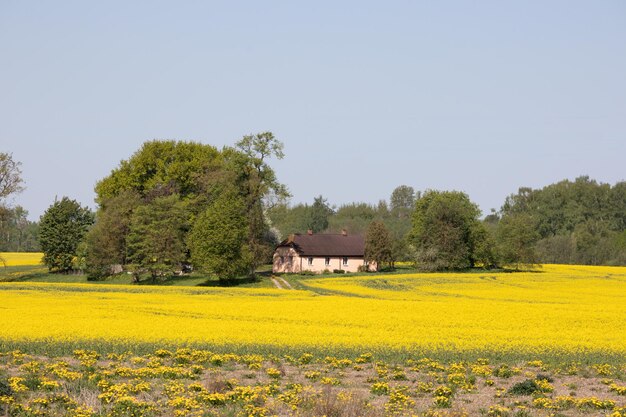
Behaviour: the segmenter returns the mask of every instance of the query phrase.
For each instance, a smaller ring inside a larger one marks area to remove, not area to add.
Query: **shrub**
[[[508,391],[509,394],[518,395],[530,395],[534,392],[540,390],[535,380],[527,379],[527,380],[514,384]]]
[[[334,269],[333,272],[335,274],[341,274],[345,273],[345,271],[340,269]]]

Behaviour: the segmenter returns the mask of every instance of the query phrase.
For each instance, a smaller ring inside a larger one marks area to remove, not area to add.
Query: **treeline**
[[[23,189],[23,182],[20,162],[14,160],[11,154],[0,151],[0,252],[22,252],[37,251],[39,247],[37,238],[38,232],[38,226],[36,222],[31,222],[27,219],[28,213],[25,209],[20,206],[12,207],[7,200],[10,196],[20,193]]]
[[[253,274],[259,265],[270,262],[275,245],[292,233],[347,232],[366,236],[366,259],[392,267],[399,261],[411,262],[422,270],[455,270],[476,267],[486,268],[553,263],[626,265],[626,181],[611,186],[581,176],[574,181],[565,180],[540,189],[520,188],[518,192],[507,197],[501,209],[483,217],[479,207],[464,193],[456,191],[415,191],[411,186],[401,185],[376,204],[352,203],[336,207],[320,195],[310,204],[289,205],[287,188],[278,181],[268,161],[283,157],[282,145],[269,131],[245,137],[234,145],[220,148],[194,142],[150,140],[95,186],[98,206],[96,213],[66,197],[54,202],[37,224],[26,220],[27,212],[20,207],[11,208],[5,202],[5,197],[22,190],[20,166],[8,154],[0,153],[0,227],[2,251],[24,251],[41,249],[49,269],[56,272],[86,271],[91,279],[101,279],[118,272],[131,273],[137,280],[146,275],[154,279],[194,268],[210,272],[225,280]]]
[[[267,215],[275,235],[282,239],[293,233],[306,233],[309,229],[315,233],[339,233],[345,229],[351,234],[365,235],[371,223],[375,221],[382,222],[390,236],[390,262],[412,260],[411,253],[406,237],[410,230],[416,201],[420,196],[411,186],[402,185],[393,190],[388,201],[382,199],[378,204],[374,205],[361,202],[347,204],[337,207],[331,206],[325,198],[321,195],[315,198],[311,205],[303,203],[291,206],[287,202],[283,201],[268,208]]]
[[[28,221],[28,212],[22,206],[11,207],[0,204],[0,252],[36,252],[40,250],[38,239],[38,235],[39,231],[38,222]]]
[[[507,198],[500,212],[488,217],[488,221],[498,224],[502,222],[511,223],[521,222],[527,223],[534,234],[536,255],[539,262],[550,263],[605,265],[626,265],[626,182],[619,182],[614,185],[599,183],[583,175],[574,181],[565,180],[540,189],[520,188],[518,192]]]
[[[385,234],[385,238],[367,237],[372,251],[378,254],[370,260],[391,264],[397,261],[408,261],[425,270],[439,270],[462,269],[476,266],[491,267],[505,265],[519,266],[546,263],[626,265],[626,181],[613,185],[599,183],[583,175],[574,181],[565,180],[536,190],[524,187],[508,197],[499,211],[493,211],[483,219],[477,205],[464,193],[452,191],[435,191],[417,192],[411,187],[404,185],[393,190],[388,201],[382,200],[378,204],[352,203],[336,207],[329,204],[323,196],[316,197],[312,204],[277,204],[268,211],[272,225],[281,237],[291,233],[303,233],[310,229],[316,232],[337,232],[344,228],[353,233],[366,235],[372,222],[378,223],[370,231],[372,235]]]

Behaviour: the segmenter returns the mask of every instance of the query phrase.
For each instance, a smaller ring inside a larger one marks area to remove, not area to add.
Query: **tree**
[[[77,248],[85,236],[89,227],[94,221],[93,213],[86,207],[82,207],[77,201],[64,197],[59,201],[55,201],[40,218],[39,242],[44,255],[43,260],[48,267],[50,271],[67,273],[73,269],[74,259],[77,255]]]
[[[307,223],[308,229],[312,230],[315,234],[323,231],[327,229],[329,224],[329,218],[333,213],[332,208],[327,204],[327,200],[320,196],[314,198],[314,202],[310,208],[309,213],[309,218]]]
[[[199,216],[190,233],[188,241],[191,253],[192,263],[202,269],[215,273],[221,281],[227,281],[248,273],[251,268],[252,260],[248,245],[248,230],[245,201],[236,192],[224,192]]]
[[[390,233],[381,221],[372,221],[368,227],[365,239],[365,255],[364,257],[366,262],[375,262],[379,271],[383,263],[391,263],[392,259],[392,239]]]
[[[537,258],[535,250],[535,245],[539,237],[533,218],[530,215],[523,213],[504,215],[497,226],[497,242],[500,261],[505,264],[516,265],[516,269],[520,269],[520,265],[531,265],[537,263]]]
[[[136,191],[132,190],[124,190],[120,194],[103,201],[103,208],[97,212],[95,225],[91,229],[87,236],[86,258],[87,270],[90,279],[97,279],[105,277],[112,273],[114,265],[126,265],[129,259],[129,254],[127,238],[129,234],[133,212],[143,203]]]
[[[174,194],[168,196],[156,198],[149,203],[137,207],[133,212],[128,233],[128,248],[130,261],[136,266],[138,272],[145,271],[149,272],[154,283],[157,277],[173,273],[181,267],[186,258],[185,233],[188,226],[188,220],[185,203],[181,201],[178,195]]]
[[[39,251],[38,238],[38,222],[33,222],[28,220],[28,212],[22,206],[9,207],[0,205],[0,252],[32,252]]]
[[[360,234],[364,235],[369,225],[378,216],[377,209],[366,203],[349,203],[341,206],[328,218],[329,224],[328,229],[334,232],[339,232],[343,229],[347,230],[352,234]]]
[[[289,193],[284,185],[278,182],[274,171],[266,162],[273,157],[280,159],[284,157],[283,144],[275,138],[271,132],[263,132],[253,135],[247,135],[237,142],[234,149],[226,148],[224,152],[229,170],[235,174],[234,182],[244,203],[248,227],[248,251],[252,260],[250,264],[250,274],[252,275],[256,267],[270,258],[273,248],[271,244],[267,239],[269,235],[265,214],[264,200],[271,196],[278,196],[280,200],[288,197]]]
[[[22,173],[20,167],[22,163],[13,161],[12,154],[4,153],[0,153],[0,201],[12,194],[23,191],[23,187],[22,185],[23,181],[21,175]]]
[[[141,148],[127,160],[123,160],[117,168],[112,171],[110,175],[99,181],[96,185],[97,202],[106,208],[106,201],[125,191],[133,190],[143,198],[151,198],[173,194],[177,194],[182,198],[192,198],[199,197],[213,185],[213,181],[206,181],[224,169],[222,155],[215,147],[195,142],[167,140],[152,140],[144,143]]]
[[[476,246],[475,242],[478,219],[480,211],[477,205],[471,201],[465,193],[454,191],[427,191],[416,203],[416,207],[412,218],[413,223],[409,238],[416,250],[418,267],[427,270],[446,270],[473,267],[476,262],[476,254],[473,250]]]
[[[392,193],[390,199],[390,206],[392,215],[399,218],[409,218],[414,210],[415,204],[415,192],[413,187],[402,185],[395,188]]]

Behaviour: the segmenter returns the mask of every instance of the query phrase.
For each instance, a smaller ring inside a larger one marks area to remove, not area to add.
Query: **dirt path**
[[[278,277],[278,279],[285,288],[289,289],[293,289],[289,282],[288,282],[284,279],[282,277]]]
[[[271,277],[272,282],[276,288],[280,289],[284,289],[279,282],[275,277]]]
[[[281,289],[283,289],[292,290],[293,288],[289,283],[281,277],[272,276],[271,278],[272,282],[276,288]]]

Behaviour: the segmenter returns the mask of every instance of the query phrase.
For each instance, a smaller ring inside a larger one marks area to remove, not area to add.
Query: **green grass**
[[[181,276],[160,277],[155,284],[148,276],[143,276],[139,282],[133,282],[132,276],[127,274],[120,274],[108,277],[102,280],[89,281],[86,274],[72,274],[50,273],[45,266],[39,265],[35,266],[20,266],[0,267],[0,282],[36,282],[59,283],[87,283],[97,285],[134,285],[143,286],[148,285],[198,287],[202,286],[209,287],[238,286],[242,287],[269,288],[274,287],[267,272],[272,266],[263,266],[258,270],[259,274],[255,280],[245,278],[233,280],[229,282],[222,282],[214,275],[195,272]]]

